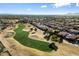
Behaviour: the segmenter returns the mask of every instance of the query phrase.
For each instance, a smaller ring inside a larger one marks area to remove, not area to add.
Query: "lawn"
[[[45,42],[32,39],[28,38],[29,33],[24,31],[23,30],[25,26],[23,25],[25,24],[19,24],[18,28],[17,28],[14,30],[16,33],[14,37],[18,42],[25,46],[26,46],[37,49],[43,51],[45,51],[48,52],[53,50],[48,47],[49,43]]]

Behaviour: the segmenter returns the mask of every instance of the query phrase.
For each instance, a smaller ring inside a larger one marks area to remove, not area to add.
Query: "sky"
[[[61,14],[74,13],[79,13],[79,3],[0,3],[0,14],[17,14],[30,15],[50,15]]]

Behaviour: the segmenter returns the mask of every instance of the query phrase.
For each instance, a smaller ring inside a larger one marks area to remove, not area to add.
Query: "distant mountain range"
[[[66,15],[79,15],[79,13],[69,13]]]
[[[0,14],[0,16],[25,16],[30,15],[31,16],[33,15],[27,14]],[[64,15],[79,15],[79,13],[68,13],[66,14],[62,14]],[[34,15],[37,16],[54,16],[52,15]],[[61,15],[61,14],[57,14],[60,15]],[[55,13],[55,15],[56,15],[56,14]]]

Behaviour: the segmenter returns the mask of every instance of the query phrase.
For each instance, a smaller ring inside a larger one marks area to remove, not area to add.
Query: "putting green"
[[[48,52],[52,50],[53,49],[51,49],[48,47],[49,43],[45,42],[32,39],[28,38],[29,33],[24,31],[23,30],[25,26],[23,26],[25,25],[20,23],[18,27],[19,28],[17,28],[14,30],[16,33],[14,37],[18,42],[25,46],[26,46],[37,49],[39,50]]]

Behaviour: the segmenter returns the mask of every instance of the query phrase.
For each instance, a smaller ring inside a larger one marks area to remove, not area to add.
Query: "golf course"
[[[48,52],[52,51],[52,49],[48,47],[49,43],[42,41],[31,39],[28,37],[29,34],[30,33],[22,30],[25,28],[25,25],[21,23],[17,26],[19,27],[14,29],[14,30],[16,34],[15,33],[14,39],[16,40],[23,45],[29,47],[37,49],[43,51]]]

